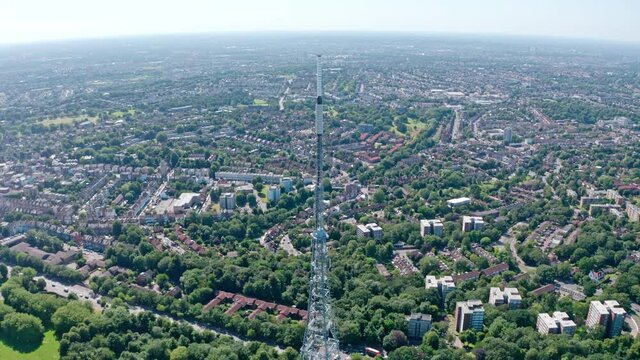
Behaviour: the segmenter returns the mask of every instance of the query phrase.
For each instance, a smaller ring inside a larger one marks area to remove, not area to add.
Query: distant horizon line
[[[26,46],[33,45],[45,45],[91,41],[108,41],[134,39],[172,37],[187,37],[233,35],[257,35],[261,37],[272,35],[365,35],[427,35],[439,37],[486,38],[515,38],[562,41],[573,41],[583,43],[593,43],[635,46],[640,46],[640,40],[628,40],[604,38],[544,35],[538,34],[508,33],[480,32],[461,32],[414,30],[351,30],[223,30],[196,32],[187,32],[124,34],[116,34],[100,36],[78,37],[21,41],[13,42],[0,42],[0,47]]]

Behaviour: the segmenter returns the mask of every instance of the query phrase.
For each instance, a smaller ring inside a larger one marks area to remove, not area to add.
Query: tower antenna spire
[[[309,289],[308,321],[305,331],[303,346],[301,350],[302,360],[331,360],[340,359],[339,344],[336,335],[328,283],[329,261],[327,246],[328,236],[324,228],[323,207],[323,191],[322,178],[324,125],[323,118],[323,93],[321,55],[317,55],[317,93],[315,109],[316,156],[315,193],[315,205],[314,212],[315,228],[312,241],[312,259]]]

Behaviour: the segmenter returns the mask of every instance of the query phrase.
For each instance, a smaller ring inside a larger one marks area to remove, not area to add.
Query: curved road
[[[531,272],[535,270],[535,268],[527,266],[526,264],[517,253],[516,244],[516,239],[513,233],[514,229],[521,226],[527,226],[528,224],[521,222],[514,224],[508,231],[507,234],[502,236],[499,241],[501,243],[509,246],[511,254],[516,260],[517,264],[519,268],[522,273],[527,273]]]

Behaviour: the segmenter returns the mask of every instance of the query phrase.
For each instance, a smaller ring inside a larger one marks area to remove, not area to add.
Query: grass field
[[[398,130],[395,125],[392,127],[392,131],[394,131],[397,135],[404,136],[408,136],[412,139],[416,139],[419,135],[419,134],[427,129],[429,125],[418,120],[413,118],[409,118],[407,122],[407,129],[406,133],[403,133]]]
[[[46,332],[43,342],[39,348],[29,352],[20,352],[11,347],[7,346],[4,342],[0,340],[0,359],[23,360],[52,360],[59,359],[59,341],[55,338],[53,330]]]
[[[268,104],[268,102],[264,100],[260,99],[254,99],[253,101],[253,105],[262,106],[267,106]]]
[[[96,123],[98,119],[97,117],[90,117],[82,115],[83,116],[60,117],[51,119],[47,119],[40,121],[40,124],[47,126],[65,124],[72,124],[78,122],[84,122],[85,119],[90,121]]]
[[[111,116],[115,118],[120,118],[124,117],[126,113],[127,113],[132,116],[134,116],[136,111],[134,109],[130,109],[125,112],[121,111],[115,111],[111,113]]]

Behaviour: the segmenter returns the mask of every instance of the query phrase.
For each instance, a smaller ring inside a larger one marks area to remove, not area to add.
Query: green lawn
[[[136,112],[134,109],[130,109],[125,112],[123,111],[115,111],[111,113],[111,116],[115,118],[121,118],[128,114],[132,116],[134,116]]]
[[[43,342],[39,348],[29,352],[20,352],[11,347],[8,346],[0,339],[0,359],[23,360],[52,360],[59,359],[59,343],[55,336],[53,330],[46,332]]]
[[[424,131],[429,128],[430,124],[424,123],[418,120],[413,118],[409,118],[407,122],[407,131],[404,133],[400,132],[395,125],[390,129],[394,132],[399,136],[409,136],[413,141]]]
[[[97,117],[91,117],[83,115],[79,116],[60,117],[51,119],[47,119],[40,121],[40,124],[47,126],[65,124],[72,124],[78,122],[82,122],[86,120],[96,123],[98,119]]]
[[[260,99],[254,99],[253,101],[253,105],[262,106],[267,106],[268,104],[268,102],[264,100]]]

